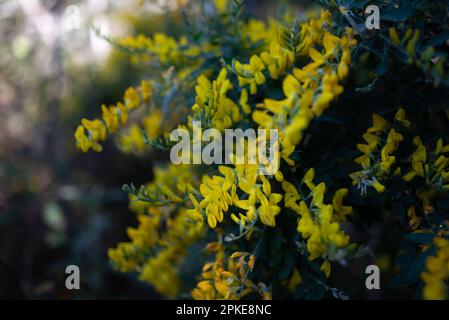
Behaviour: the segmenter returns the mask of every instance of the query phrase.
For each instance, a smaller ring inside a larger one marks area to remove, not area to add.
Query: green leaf
[[[292,252],[293,251],[287,250],[283,260],[283,264],[282,268],[278,274],[278,278],[280,279],[284,279],[288,277],[291,273],[294,267],[295,263],[294,256]]]
[[[430,247],[432,248],[428,249],[420,254],[409,263],[402,267],[400,272],[397,276],[392,279],[391,284],[402,287],[408,286],[418,281],[422,272],[424,271],[425,263],[428,257],[435,254],[435,247]]]
[[[415,13],[415,8],[408,4],[406,5],[401,6],[403,7],[395,8],[393,7],[388,11],[382,14],[381,15],[381,19],[383,20],[395,22],[403,21],[408,19],[414,15]]]
[[[432,47],[440,45],[444,43],[448,40],[449,40],[449,31],[446,31],[433,38],[428,43],[427,42],[425,47]]]
[[[430,244],[433,242],[434,234],[428,233],[412,233],[408,234],[405,234],[404,237],[408,240],[416,243],[423,244]]]
[[[365,9],[368,4],[371,1],[369,0],[352,0],[347,7],[351,8],[352,9]]]

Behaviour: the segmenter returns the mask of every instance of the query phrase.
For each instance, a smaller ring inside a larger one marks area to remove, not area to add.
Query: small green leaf
[[[381,15],[381,19],[383,20],[395,22],[403,21],[408,19],[414,15],[415,13],[415,8],[408,4],[397,8],[392,7],[392,9],[391,10],[386,12]]]
[[[426,233],[411,233],[409,234],[405,234],[404,237],[408,240],[416,243],[423,244],[430,244],[433,242],[434,234]]]
[[[436,248],[432,247],[418,255],[412,261],[401,268],[401,272],[391,281],[392,285],[403,287],[408,286],[418,281],[422,272],[424,271],[425,263],[428,257],[435,254],[435,249]]]
[[[427,42],[425,47],[432,47],[440,45],[444,43],[448,40],[449,40],[449,31],[446,31],[433,38],[428,43]]]

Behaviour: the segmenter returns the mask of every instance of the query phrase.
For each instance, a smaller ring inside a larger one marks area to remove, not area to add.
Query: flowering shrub
[[[246,15],[240,1],[215,0],[204,6],[189,4],[184,35],[172,36],[160,33],[108,40],[117,47],[128,52],[132,60],[148,70],[148,77],[125,91],[122,101],[113,106],[101,106],[102,117],[92,120],[83,119],[75,134],[77,146],[83,151],[102,151],[102,142],[115,133],[120,151],[142,155],[167,153],[173,143],[168,136],[172,129],[181,128],[192,131],[193,121],[201,121],[203,128],[227,129],[234,128],[275,129],[279,131],[281,167],[273,176],[258,175],[258,164],[210,165],[178,165],[167,163],[154,168],[154,180],[143,186],[126,185],[122,188],[129,194],[131,210],[137,214],[139,226],[127,229],[130,240],[108,251],[113,265],[122,272],[134,272],[166,297],[174,298],[190,291],[193,299],[288,298],[320,299],[328,295],[339,299],[363,297],[366,292],[364,277],[366,265],[373,264],[380,266],[386,298],[398,292],[410,297],[409,290],[416,290],[418,298],[435,299],[447,298],[449,208],[448,67],[446,58],[449,35],[447,26],[448,8],[443,1],[415,1],[412,6],[385,1],[381,4],[382,25],[380,30],[364,30],[364,7],[369,1],[321,1],[322,9],[304,14],[285,14],[278,19],[257,20]],[[192,267],[191,258],[203,262],[202,269]],[[185,274],[193,274],[197,284],[192,284]]]

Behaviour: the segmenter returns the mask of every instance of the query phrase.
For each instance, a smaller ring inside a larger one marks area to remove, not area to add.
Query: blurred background
[[[133,277],[113,271],[107,259],[107,249],[126,238],[126,226],[136,226],[136,218],[127,210],[127,197],[120,189],[132,177],[134,183],[139,184],[151,180],[151,160],[120,153],[113,146],[113,139],[106,144],[103,153],[82,154],[76,149],[73,134],[81,118],[92,118],[100,113],[99,105],[118,102],[127,87],[137,84],[143,75],[138,66],[130,63],[127,55],[112,48],[98,33],[115,37],[140,33],[150,34],[155,31],[173,32],[180,28],[181,16],[178,9],[186,0],[129,1],[97,0],[74,1],[54,0],[0,0],[0,258],[0,298],[58,299],[97,298],[160,298],[150,287],[139,282]],[[69,291],[65,287],[65,267],[71,264],[79,266],[81,273],[81,289]],[[255,16],[263,16],[272,9],[273,3],[253,0],[244,3]]]
[[[98,115],[100,105],[120,100],[124,90],[139,80],[138,68],[130,63],[127,55],[113,50],[111,46],[94,32],[92,26],[104,34],[118,36],[140,32],[150,32],[157,24],[144,20],[161,15],[163,8],[159,5],[146,4],[142,9],[138,1],[113,1],[99,0],[77,1],[1,0],[0,5],[0,160],[0,297],[53,298],[112,298],[155,297],[151,289],[112,270],[107,260],[107,248],[125,239],[126,225],[135,225],[135,217],[127,211],[127,196],[121,192],[121,185],[133,177],[141,183],[151,178],[151,166],[144,160],[119,153],[112,146],[113,142],[100,154],[81,154],[75,147],[73,132],[81,118]],[[65,289],[65,267],[70,264],[78,265],[81,271],[81,290],[69,291]]]

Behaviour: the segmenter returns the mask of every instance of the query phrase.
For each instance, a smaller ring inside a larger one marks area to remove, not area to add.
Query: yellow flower
[[[382,117],[374,113],[372,117],[373,124],[362,137],[368,143],[364,144],[357,144],[357,149],[364,154],[355,159],[355,162],[361,166],[363,170],[354,172],[349,175],[353,181],[353,185],[357,185],[362,195],[365,195],[368,187],[373,187],[377,192],[381,193],[385,191],[385,186],[381,183],[389,178],[392,171],[394,175],[399,175],[401,171],[399,166],[395,169],[391,170],[396,161],[394,153],[398,148],[401,141],[403,141],[403,136],[390,126],[390,124]],[[398,116],[402,119],[401,111]],[[385,137],[387,132],[389,134]],[[391,129],[387,131],[390,127]]]
[[[277,204],[282,200],[282,194],[272,193],[274,194],[269,195],[268,200],[265,195],[260,192],[257,192],[258,198],[261,203],[260,207],[258,209],[260,218],[262,223],[269,226],[276,227],[275,216],[278,215],[281,209]]]
[[[389,31],[390,38],[391,38],[394,44],[399,45],[400,45],[400,40],[397,32],[395,28],[390,28]]]
[[[97,152],[102,152],[102,146],[97,142],[101,140],[105,140],[106,136],[106,129],[102,121],[97,119],[93,120],[82,119],[82,125],[78,126],[75,135],[76,143],[77,147],[81,149],[85,153],[91,148]]]
[[[335,211],[338,214],[339,220],[345,221],[346,220],[346,216],[352,213],[352,207],[350,206],[344,206],[343,203],[343,199],[347,196],[349,192],[347,188],[339,188],[335,193],[333,197],[332,203]]]
[[[253,271],[255,262],[255,256],[253,255],[251,255],[249,260],[248,262],[248,266],[250,269],[250,271]]]
[[[309,54],[312,60],[317,63],[316,66],[317,67],[318,67],[323,63],[325,62],[325,57],[314,48],[312,48],[309,50]]]
[[[248,93],[246,89],[242,89],[242,90],[239,102],[240,105],[245,114],[250,114],[251,112],[251,108],[249,104],[248,103]]]
[[[376,114],[373,114],[372,116],[373,126],[368,129],[367,132],[375,134],[378,134],[385,130],[389,125],[389,123],[382,117]]]
[[[163,115],[162,111],[158,110],[155,110],[152,112],[142,120],[142,124],[149,139],[154,138],[161,132],[161,128],[163,120]]]
[[[434,152],[436,156],[442,153],[448,153],[449,151],[449,143],[448,145],[444,145],[443,143],[443,139],[441,138],[439,138],[437,142],[437,144]]]
[[[417,176],[424,178],[425,184],[433,190],[440,190],[444,191],[449,189],[449,158],[443,154],[449,152],[449,146],[444,146],[441,137],[437,142],[434,150],[428,154],[426,148],[422,143],[420,137],[414,137],[413,142],[416,148],[411,157],[411,168],[409,172],[402,177],[406,181],[410,181]]]
[[[138,153],[142,153],[147,150],[147,146],[144,139],[141,128],[136,124],[132,124],[126,133],[121,134],[118,138],[118,145],[121,150],[125,153],[129,153],[133,151]]]
[[[272,117],[265,112],[259,111],[254,111],[252,115],[253,120],[258,124],[259,124],[260,128],[270,129],[273,128],[273,124],[274,122]]]
[[[93,120],[82,119],[82,124],[84,127],[89,133],[93,141],[98,141],[107,139],[106,138],[106,128],[103,123],[102,121],[97,119]]]
[[[395,163],[396,159],[395,157],[391,155],[398,148],[399,142],[403,141],[402,135],[398,133],[393,129],[391,129],[387,137],[387,141],[381,151],[381,160],[379,164],[380,170],[380,175],[386,175],[390,173],[391,166]]]
[[[138,263],[138,260],[131,258],[133,250],[134,252],[134,247],[132,243],[119,243],[116,249],[108,249],[108,254],[110,260],[114,263],[116,268],[123,272],[128,272],[134,270]]]
[[[323,182],[319,184],[312,190],[312,198],[311,205],[315,207],[320,207],[322,204],[323,206],[324,194],[326,186]]]
[[[406,47],[406,50],[410,57],[409,59],[413,59],[415,57],[416,53],[416,44],[419,39],[420,35],[420,30],[418,29],[416,29],[413,34],[412,38],[409,41]]]
[[[323,37],[323,45],[325,49],[325,57],[328,59],[332,59],[336,53],[336,51],[341,40],[340,38],[326,31]]]
[[[102,112],[102,120],[98,119],[90,120],[82,119],[81,123],[87,132],[87,135],[79,126],[75,133],[75,138],[77,143],[77,147],[86,153],[91,147],[94,151],[101,152],[102,146],[97,142],[106,140],[107,132],[110,134],[117,132],[120,128],[120,126],[126,124],[128,120],[128,113],[141,105],[139,90],[140,90],[146,102],[149,98],[153,88],[148,80],[143,80],[139,89],[131,88],[133,87],[127,89],[124,96],[125,104],[119,102],[116,106],[112,106],[108,107],[104,105],[101,106]],[[132,132],[134,139],[136,134]],[[131,149],[125,147],[124,150]]]
[[[341,61],[338,66],[337,72],[338,74],[339,79],[342,80],[348,75],[349,69],[347,64],[343,61]]]
[[[421,223],[421,219],[420,218],[417,214],[415,208],[415,206],[410,206],[407,210],[407,215],[409,219],[409,225],[412,230],[417,230],[419,227]]]
[[[330,73],[326,73],[323,78],[323,91],[313,103],[312,110],[316,116],[320,116],[323,112],[329,105],[332,100],[343,92],[343,87],[338,84],[338,78],[337,73],[334,72]]]
[[[250,59],[250,66],[249,70],[254,74],[254,78],[257,85],[260,85],[266,82],[265,76],[261,71],[265,70],[265,66],[262,60],[257,56],[252,56]]]
[[[291,75],[287,75],[283,82],[283,91],[286,97],[288,98],[292,98],[294,94],[299,94],[301,87],[300,83],[295,77]]]
[[[401,107],[395,115],[394,119],[399,122],[405,127],[408,128],[411,126],[411,122],[410,121],[406,119],[406,113],[404,109],[402,108]]]
[[[374,189],[375,187],[375,190],[379,193],[383,193],[385,190],[385,186],[383,186],[376,178],[372,184],[371,184]]]
[[[449,276],[449,240],[444,238],[436,237],[434,239],[434,243],[437,248],[437,254],[434,256],[428,256],[426,263],[426,270],[421,275],[425,285],[423,291],[423,297],[427,300],[443,300],[447,298],[447,286],[445,283]]]
[[[292,65],[294,58],[294,56],[292,52],[281,47],[282,46],[278,43],[273,40],[270,44],[269,50],[267,53],[266,51],[261,54],[260,57],[268,69],[270,74],[270,77],[275,80],[285,73],[286,69]]]
[[[195,205],[195,210],[199,212],[199,207],[204,208],[208,224],[211,228],[215,228],[218,223],[223,221],[223,213],[228,211],[229,206],[233,204],[233,195],[235,192],[234,178],[230,168],[224,166],[220,166],[220,171],[225,177],[217,176],[218,175],[212,177],[204,176],[202,183],[200,186],[200,193],[203,198],[200,203],[199,206]],[[197,218],[198,214],[196,214]]]
[[[151,82],[148,80],[142,80],[141,83],[141,91],[143,99],[146,103],[148,101],[153,92]]]
[[[213,2],[219,13],[223,14],[227,12],[228,4],[229,0],[214,0]]]
[[[315,172],[314,168],[310,168],[305,174],[302,180],[303,183],[306,184],[310,191],[314,190],[315,189],[315,185],[313,182],[313,180],[315,176]]]
[[[203,223],[203,219],[202,208],[196,198],[190,193],[189,196],[189,198],[194,206],[194,207],[195,208],[186,210],[186,214],[189,219],[196,222],[201,224]]]
[[[103,115],[103,119],[105,123],[109,133],[114,133],[119,129],[120,125],[119,123],[120,119],[119,120],[118,112],[120,112],[118,108],[114,106],[110,106],[109,108],[104,105],[101,106],[101,107]]]
[[[321,271],[323,271],[326,277],[329,278],[331,271],[331,266],[329,261],[327,260],[325,260],[322,264],[320,268]]]
[[[349,238],[340,228],[338,223],[341,219],[341,217],[334,215],[334,205],[327,205],[323,203],[326,186],[323,182],[319,184],[311,191],[312,199],[309,207],[305,201],[301,201],[300,195],[297,189],[291,184],[286,181],[282,181],[282,187],[285,193],[284,202],[284,206],[293,210],[300,215],[298,223],[297,230],[306,241],[306,246],[309,253],[309,259],[313,260],[319,257],[328,258],[334,258],[331,248],[345,248],[349,243]],[[349,215],[349,207],[343,207],[339,198],[343,199],[344,190],[337,193],[334,197],[336,206],[335,212],[340,215],[336,210],[340,210]],[[309,183],[313,184],[312,180],[314,171],[308,170],[307,177],[302,180],[310,180]],[[326,273],[330,272],[330,265],[324,264],[322,271]]]
[[[284,206],[293,210],[297,212],[298,213],[300,213],[300,209],[299,202],[301,198],[297,190],[294,186],[294,185],[286,181],[282,181],[282,188],[285,192],[284,197]]]
[[[256,287],[251,280],[247,279],[247,274],[253,270],[255,261],[255,257],[246,252],[235,252],[227,259],[224,246],[219,243],[209,243],[206,250],[215,254],[215,261],[206,263],[203,267],[203,272],[201,276],[201,281],[197,283],[196,287],[192,292],[192,298],[199,300],[226,299],[233,300],[242,298],[254,291]],[[268,290],[261,290],[260,294],[263,297],[268,294]],[[266,288],[266,284],[259,283],[260,288]]]
[[[426,149],[424,145],[422,145],[421,141],[418,136],[414,140],[414,142],[417,147],[411,157],[411,164],[412,170],[407,173],[407,174],[402,177],[406,181],[410,181],[416,176],[425,177],[424,166],[427,158],[427,154]]]
[[[290,278],[287,286],[287,290],[291,292],[295,290],[302,282],[302,279],[300,274],[297,268],[295,268],[292,273],[291,278]]]
[[[370,167],[372,154],[376,151],[379,142],[379,138],[376,136],[367,132],[363,135],[363,139],[368,143],[366,144],[357,144],[357,149],[365,154],[362,155],[355,159],[355,162],[359,164],[364,168]]]
[[[253,94],[257,93],[257,86],[265,83],[266,81],[265,74],[264,76],[263,72],[266,68],[264,63],[260,57],[254,54],[250,59],[249,64],[243,64],[238,61],[235,62],[235,69],[238,74],[238,78],[240,86],[250,85],[250,93]]]
[[[192,291],[192,298],[196,300],[211,300],[215,299],[216,293],[215,294],[215,289],[213,285],[210,281],[202,281],[198,283],[196,288]]]
[[[172,299],[176,297],[179,291],[180,285],[180,280],[175,267],[171,262],[172,250],[168,249],[160,252],[154,257],[146,261],[139,276],[139,280],[151,283],[157,291]]]
[[[75,136],[77,147],[81,149],[84,153],[88,152],[88,151],[92,145],[87,136],[86,135],[85,128],[81,125],[79,125],[75,133]],[[99,151],[101,151],[101,145],[99,148]]]
[[[222,68],[217,78],[211,82],[204,74],[199,76],[197,80],[198,85],[195,88],[196,93],[195,104],[191,107],[194,114],[189,120],[189,128],[193,125],[190,123],[194,120],[202,121],[207,128],[212,127],[222,131],[232,126],[232,124],[239,121],[241,117],[240,111],[237,104],[228,97],[227,96],[227,92],[232,89],[232,85],[227,76],[227,70]]]
[[[124,97],[124,101],[126,106],[128,110],[133,110],[140,107],[141,103],[140,97],[138,92],[135,88],[131,87],[125,91]]]
[[[317,99],[314,103],[312,109],[312,110],[316,116],[320,116],[327,107],[334,97],[332,93],[328,92],[323,92]]]

